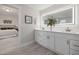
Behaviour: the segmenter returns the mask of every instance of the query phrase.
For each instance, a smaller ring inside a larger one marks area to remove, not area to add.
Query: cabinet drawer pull
[[[79,45],[75,45],[74,43],[74,46],[79,47]]]

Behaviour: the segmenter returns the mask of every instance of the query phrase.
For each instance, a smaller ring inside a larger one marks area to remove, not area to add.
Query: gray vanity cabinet
[[[45,43],[44,43],[48,49],[53,50],[54,48],[54,33],[52,32],[46,31],[42,32],[44,33],[44,39]]]
[[[51,33],[49,32],[44,31],[43,34],[44,35],[43,38],[44,44],[43,44],[46,48],[50,48],[50,40],[51,38],[50,37]]]
[[[35,31],[35,41],[41,45],[45,44],[44,43],[43,38],[43,32],[41,31]]]
[[[55,33],[55,49],[59,54],[65,54],[65,55],[68,55],[69,54],[69,40],[65,38],[64,38],[64,36],[62,36],[62,35],[64,35],[64,34]],[[61,35],[61,36],[60,35]]]
[[[36,42],[43,46],[44,47],[56,52],[57,53],[67,55],[71,54],[72,55],[78,55],[79,53],[79,34],[73,34],[67,33],[55,32],[45,31],[39,30],[35,30],[35,38]]]
[[[79,55],[79,40],[70,40],[70,54],[73,55]]]
[[[54,49],[54,38],[53,33],[46,31],[40,31],[36,30],[35,33],[35,39],[37,42],[38,43],[43,46],[49,49],[51,48],[51,50]]]

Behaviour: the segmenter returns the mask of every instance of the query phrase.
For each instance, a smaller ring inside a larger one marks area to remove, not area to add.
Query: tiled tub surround
[[[0,40],[0,55],[7,53],[11,51],[12,51],[18,47],[18,37],[11,37],[9,38],[8,38]]]
[[[60,31],[53,31],[39,30],[35,30],[35,38],[36,42],[37,42],[41,45],[59,54],[63,54],[67,55],[71,54],[69,55],[75,55],[79,54],[79,32],[72,31],[74,32],[70,31],[72,32]]]

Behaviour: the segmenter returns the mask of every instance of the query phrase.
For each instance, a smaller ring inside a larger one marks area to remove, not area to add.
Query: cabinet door
[[[55,48],[57,52],[58,50],[58,53],[63,54],[69,54],[69,41],[66,39],[60,36],[55,36]]]
[[[41,45],[43,45],[44,44],[43,39],[43,32],[41,31],[35,31],[35,41]]]
[[[51,38],[50,37],[51,33],[49,32],[43,32],[43,38],[44,44],[43,44],[46,48],[50,48],[50,40]]]
[[[54,48],[54,33],[50,32],[43,32],[43,38],[44,44],[43,45],[51,50],[55,49]]]
[[[78,50],[70,49],[70,55],[79,55],[79,51]]]
[[[35,40],[41,45],[45,47],[50,49],[50,50],[54,49],[54,33],[49,32],[45,31],[35,31]]]
[[[53,32],[51,32],[50,39],[50,50],[51,48],[52,52],[55,47],[54,43],[55,45],[55,37]]]

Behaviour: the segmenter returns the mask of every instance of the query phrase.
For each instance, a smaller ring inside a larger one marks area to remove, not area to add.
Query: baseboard
[[[27,43],[25,43],[19,46],[19,48],[21,48],[29,45],[35,42],[36,41],[31,41]]]

